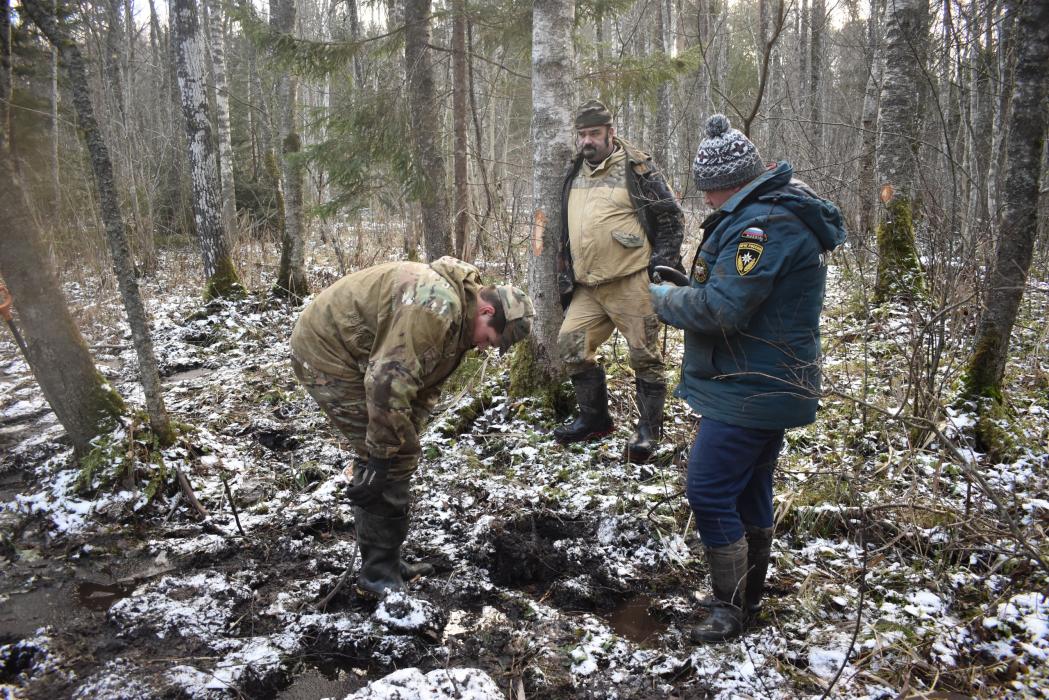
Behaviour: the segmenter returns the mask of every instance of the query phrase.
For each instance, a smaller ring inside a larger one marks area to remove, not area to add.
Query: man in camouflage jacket
[[[605,436],[614,428],[608,410],[605,370],[595,360],[598,347],[618,328],[628,343],[630,364],[635,374],[639,418],[636,431],[626,446],[627,459],[639,462],[648,461],[659,441],[666,389],[658,337],[660,325],[647,292],[657,264],[683,271],[680,252],[683,234],[684,215],[658,167],[649,156],[616,136],[609,110],[598,100],[589,100],[579,108],[574,123],[579,151],[567,172],[563,187],[558,279],[562,306],[568,311],[558,336],[559,352],[574,384],[580,415],[572,422],[554,430],[557,441],[566,444]]]
[[[352,486],[346,494],[353,505],[357,538],[362,560],[357,586],[365,592],[380,595],[387,590],[403,590],[405,579],[424,572],[424,567],[412,567],[401,562],[400,549],[408,531],[409,480],[417,467],[420,454],[419,435],[439,397],[441,384],[457,368],[468,349],[498,347],[501,353],[529,334],[534,309],[525,292],[513,286],[483,286],[477,268],[453,258],[444,257],[430,264],[403,262],[382,264],[347,275],[320,293],[299,317],[291,337],[292,366],[298,379],[337,428],[347,437],[356,453]]]

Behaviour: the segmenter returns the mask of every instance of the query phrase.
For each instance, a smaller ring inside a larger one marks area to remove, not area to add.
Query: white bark
[[[210,29],[210,44],[214,86],[218,152],[217,157],[220,186],[223,225],[228,234],[233,234],[236,230],[236,206],[228,90],[225,66],[225,49],[226,41],[223,26],[222,4],[220,0],[209,0],[208,5]]]
[[[199,245],[201,250],[205,275],[209,280],[215,275],[221,262],[228,260],[228,248],[221,220],[218,172],[212,138],[205,84],[205,58],[206,46],[202,36],[195,0],[172,0],[172,7],[177,77],[183,114],[186,122],[194,218]]]
[[[574,20],[574,3],[570,0],[536,0],[533,5],[532,91],[533,111],[531,127],[533,150],[533,189],[532,246],[528,276],[530,293],[536,310],[536,319],[531,331],[538,365],[551,377],[560,369],[556,340],[561,319],[556,270],[556,258],[561,236],[561,188],[566,166],[573,154],[573,140],[570,128],[574,94],[566,77],[574,74],[572,31]]]

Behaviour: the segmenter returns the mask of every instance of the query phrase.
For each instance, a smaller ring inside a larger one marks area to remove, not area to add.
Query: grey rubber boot
[[[605,370],[601,367],[597,366],[571,376],[576,393],[579,415],[572,423],[554,429],[554,438],[562,444],[586,441],[602,437],[611,433],[614,426],[608,410],[608,399]]]
[[[657,448],[662,435],[662,427],[666,394],[666,384],[662,382],[657,383],[636,379],[636,392],[639,417],[636,431],[627,444],[626,449],[627,460],[636,463],[647,463]]]
[[[745,595],[745,610],[748,617],[752,618],[757,616],[761,609],[761,601],[764,593],[774,531],[774,527],[764,528],[753,526],[746,526],[745,530],[748,547],[748,568]]]
[[[744,625],[744,611],[742,605],[746,595],[747,575],[747,555],[748,547],[746,538],[741,538],[735,542],[723,547],[714,548],[706,547],[705,551],[711,574],[711,581],[714,599],[709,616],[691,630],[691,640],[698,643],[720,642],[736,638],[742,634]]]

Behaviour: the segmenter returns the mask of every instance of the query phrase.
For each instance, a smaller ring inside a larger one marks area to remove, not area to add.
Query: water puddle
[[[103,584],[87,581],[82,581],[77,584],[76,591],[76,599],[82,606],[92,610],[101,611],[107,611],[116,601],[128,596],[133,588],[116,584]]]
[[[294,679],[290,686],[276,695],[276,700],[316,700],[320,698],[342,698],[355,692],[365,683],[362,679],[351,673],[336,669],[329,673],[317,668],[309,668]]]
[[[619,604],[610,612],[602,616],[617,635],[630,640],[638,644],[644,644],[668,629],[668,624],[660,620],[650,613],[649,609],[653,602],[650,597],[641,595],[626,599]]]

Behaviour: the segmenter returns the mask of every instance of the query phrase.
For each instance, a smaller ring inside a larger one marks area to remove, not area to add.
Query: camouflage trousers
[[[300,359],[292,351],[291,362],[296,378],[315,401],[334,426],[345,436],[360,459],[367,460],[368,452],[366,441],[369,420],[364,375],[351,379],[335,377],[321,372]],[[413,409],[413,419],[417,434],[406,437],[399,450],[391,459],[389,481],[401,481],[409,479],[417,469],[421,450],[417,436],[424,428],[429,412],[424,406]]]
[[[660,322],[652,307],[648,283],[647,270],[643,269],[634,274],[595,286],[577,285],[558,335],[559,354],[571,376],[595,366],[597,349],[611,336],[614,329],[618,329],[625,339],[628,347],[629,363],[638,378],[653,383],[665,383],[662,355],[659,346]]]

